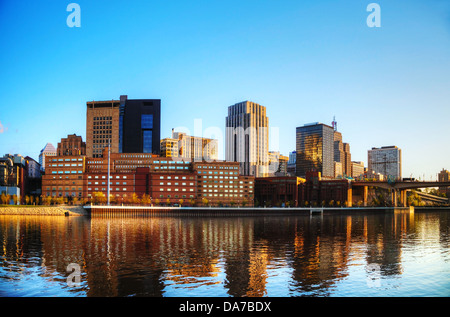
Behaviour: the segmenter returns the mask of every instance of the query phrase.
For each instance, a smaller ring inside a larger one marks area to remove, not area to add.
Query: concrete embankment
[[[83,207],[79,206],[66,206],[61,206],[0,206],[0,215],[31,215],[54,216],[79,216],[86,215],[86,212]]]

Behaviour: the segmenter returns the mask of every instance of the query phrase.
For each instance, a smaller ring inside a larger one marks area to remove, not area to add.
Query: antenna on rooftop
[[[334,131],[337,131],[337,123],[335,119],[335,115],[333,118],[332,125],[333,129],[334,127]]]

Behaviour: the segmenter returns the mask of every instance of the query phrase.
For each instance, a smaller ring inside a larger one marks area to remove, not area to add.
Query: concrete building
[[[108,101],[95,101],[87,102],[86,127],[86,155],[89,157],[98,157],[102,155],[104,148],[110,144],[112,152],[119,153],[119,127],[120,105],[120,100],[110,100]]]
[[[56,149],[51,143],[47,143],[44,148],[40,151],[39,158],[39,162],[41,171],[45,172],[45,157],[50,156],[57,156]]]
[[[185,133],[177,132],[172,129],[172,139],[178,140],[178,157],[195,161],[204,161],[202,160],[211,161],[218,160],[218,140],[214,139],[192,136],[190,136]]]
[[[268,174],[269,158],[268,160],[269,132],[269,120],[266,114],[266,108],[256,103],[248,101],[244,101],[228,107],[228,115],[226,118],[226,142],[225,157],[226,161],[235,162],[240,162],[240,173],[243,175],[259,177],[266,177]]]
[[[401,150],[396,146],[384,146],[386,147],[377,148],[373,147],[372,149],[368,151],[368,172],[370,173],[381,174],[385,176],[389,179],[401,179],[402,175]]]
[[[323,178],[334,178],[334,131],[333,127],[320,123],[312,123],[296,128],[296,172],[297,176],[305,178],[307,172],[320,172]]]

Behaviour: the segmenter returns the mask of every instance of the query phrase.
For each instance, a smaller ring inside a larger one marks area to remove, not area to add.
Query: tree
[[[94,192],[91,200],[93,204],[102,204],[106,203],[106,198],[104,194],[105,193],[99,192]]]
[[[179,199],[179,203],[181,207],[184,201],[183,199]]]
[[[138,205],[140,202],[140,200],[137,194],[135,193],[133,193],[131,198],[131,202],[135,205]]]
[[[143,194],[142,198],[141,199],[141,203],[144,205],[150,205],[152,201],[150,196],[147,194]]]
[[[168,197],[166,200],[167,205],[169,206],[171,203],[170,199]]]
[[[207,206],[209,202],[207,198],[203,197],[202,200],[203,205],[206,206]]]

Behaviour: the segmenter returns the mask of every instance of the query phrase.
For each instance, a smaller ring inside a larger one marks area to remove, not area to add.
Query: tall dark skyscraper
[[[110,142],[112,153],[147,153],[160,154],[160,127],[161,99],[128,99],[126,95],[121,95],[120,100],[98,101],[87,102],[86,139],[87,157],[101,157],[103,150]]]
[[[296,176],[305,177],[307,172],[312,171],[321,172],[322,177],[329,178],[334,178],[334,131],[333,127],[319,123],[314,123],[312,124],[307,124],[301,127],[296,127]]]
[[[160,137],[161,99],[127,99],[127,96],[121,96],[121,108],[119,111],[119,151],[122,153],[147,153],[160,154]]]

